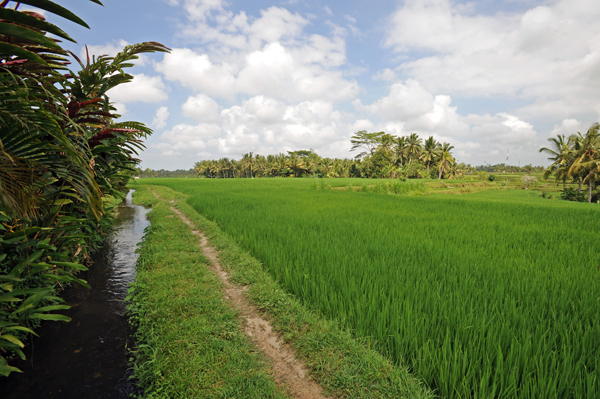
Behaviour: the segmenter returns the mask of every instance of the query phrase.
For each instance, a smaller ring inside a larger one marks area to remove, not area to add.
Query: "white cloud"
[[[119,85],[109,91],[108,94],[111,100],[124,103],[137,102],[157,102],[166,100],[168,96],[165,85],[160,76],[148,76],[142,73],[142,74],[133,75],[133,81]]]
[[[357,82],[346,78],[338,68],[346,63],[346,43],[341,35],[335,32],[330,36],[304,33],[309,20],[284,8],[272,7],[260,11],[260,18],[250,18],[242,11],[236,14],[228,10],[223,2],[215,1],[205,3],[194,0],[183,0],[183,6],[191,19],[181,28],[186,37],[196,37],[204,43],[201,52],[186,48],[176,48],[169,54],[165,54],[163,60],[156,65],[156,70],[163,73],[166,79],[179,82],[185,87],[211,96],[232,100],[238,94],[251,96],[262,95],[286,101],[298,101],[320,99],[331,101],[343,101],[357,97],[359,90]]]
[[[128,111],[125,104],[124,104],[120,102],[113,102],[112,105],[116,108],[116,112],[115,113],[122,116],[128,113]]]
[[[374,103],[370,105],[363,106],[359,99],[355,103],[358,109],[362,109],[387,119],[400,120],[417,116],[424,114],[432,110],[434,97],[431,93],[421,86],[419,82],[410,78],[404,83],[400,82],[396,83],[391,86],[389,95],[380,99]]]
[[[169,115],[168,109],[166,106],[162,106],[157,109],[155,116],[153,120],[152,125],[154,128],[158,129],[162,128],[166,126],[166,120],[168,119]]]
[[[562,135],[569,136],[578,132],[582,132],[586,130],[581,122],[575,119],[565,119],[559,124],[555,124],[553,129],[549,137],[555,137],[558,135]]]
[[[374,80],[378,80],[392,82],[396,80],[397,78],[396,74],[393,70],[389,68],[386,68],[382,70],[377,72],[372,78]]]
[[[372,123],[365,119],[354,127],[374,131],[382,130],[395,135],[407,135],[414,132],[425,138],[431,135],[438,141],[450,143],[455,146],[455,154],[458,160],[470,163],[483,163],[486,157],[491,161],[503,162],[499,154],[509,148],[515,153],[524,153],[538,148],[539,138],[532,124],[510,113],[500,112],[494,115],[485,114],[481,115],[474,114],[462,115],[458,112],[458,107],[452,105],[452,98],[447,95],[433,95],[416,81],[410,79],[406,81],[394,83],[390,88],[389,94],[370,104],[364,106],[359,100],[354,103],[358,110],[365,111],[382,119],[380,123]]]
[[[201,91],[211,95],[229,98],[234,94],[235,74],[234,67],[226,63],[219,65],[214,65],[206,54],[199,54],[190,49],[183,48],[181,49],[173,49],[170,54],[165,54],[162,62],[156,64],[156,70],[163,73],[167,80],[176,81],[189,88],[195,91]]]
[[[328,100],[344,100],[354,98],[358,93],[358,85],[356,81],[345,80],[341,72],[327,70],[315,63],[327,64],[331,63],[336,64],[340,62],[336,52],[325,55],[330,49],[332,42],[314,37],[311,43],[292,52],[278,42],[266,44],[262,49],[248,53],[242,61],[235,65],[225,62],[215,65],[206,54],[199,54],[189,49],[175,49],[169,54],[165,54],[162,62],[156,64],[156,70],[163,73],[167,80],[174,80],[195,91],[200,91],[212,96],[230,99],[236,94],[258,95],[262,94],[272,97],[289,100],[298,100],[322,98]]]
[[[266,154],[277,153],[283,151],[313,148],[326,149],[337,156],[345,157],[349,156],[345,145],[339,144],[348,140],[352,128],[345,122],[341,113],[335,109],[331,102],[323,101],[304,101],[296,104],[288,105],[278,100],[261,95],[253,97],[237,105],[224,109],[218,115],[216,101],[204,95],[189,98],[181,108],[192,117],[196,116],[199,123],[195,125],[180,124],[165,132],[160,136],[161,144],[152,148],[164,154],[175,153],[185,157],[202,149],[206,153],[214,154],[213,159],[225,156],[238,156],[249,151]],[[335,147],[329,147],[333,142],[338,143]]]
[[[220,107],[216,101],[204,94],[200,94],[189,98],[187,100],[182,106],[183,115],[194,119],[200,122],[213,122],[219,119],[219,115]]]
[[[432,92],[448,92],[470,97],[504,96],[534,100],[536,104],[523,109],[527,115],[545,117],[561,109],[600,113],[600,107],[595,99],[600,86],[600,26],[597,22],[600,12],[596,0],[559,0],[519,13],[500,13],[493,15],[479,15],[447,0],[409,0],[393,14],[385,43],[399,53],[408,56],[409,60],[401,63],[400,68],[408,75],[421,82]],[[414,57],[412,51],[426,52],[428,56]],[[554,106],[547,105],[554,100]]]

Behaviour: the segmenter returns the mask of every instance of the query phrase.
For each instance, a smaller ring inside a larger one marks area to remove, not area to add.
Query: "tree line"
[[[91,265],[89,255],[112,225],[109,198],[123,198],[126,184],[140,160],[136,158],[138,151],[144,148],[142,140],[153,132],[143,124],[135,121],[120,122],[107,94],[110,89],[132,80],[133,76],[124,72],[141,53],[169,51],[163,44],[148,42],[127,46],[115,56],[87,57],[83,60],[60,46],[60,40],[76,42],[59,27],[46,21],[42,13],[52,14],[88,28],[86,23],[70,11],[50,1],[23,1],[41,12],[19,11],[20,2],[0,2],[0,375],[7,376],[18,369],[8,364],[15,355],[24,359],[23,341],[42,320],[69,321],[66,316],[54,312],[70,308],[57,294],[68,283],[88,284],[75,274]],[[68,70],[69,56],[75,58],[78,71]],[[98,0],[91,1],[102,6]]]
[[[540,148],[539,152],[549,154],[548,159],[553,163],[545,170],[544,178],[550,178],[552,175],[558,184],[562,183],[563,187],[563,192],[566,196],[570,196],[577,200],[584,199],[582,191],[582,185],[587,185],[587,201],[591,203],[594,196],[594,189],[597,185],[600,174],[600,124],[596,122],[589,128],[585,134],[578,132],[569,136],[565,135],[557,135],[557,137],[549,138],[550,146]],[[577,193],[569,191],[566,186],[567,181],[578,185]]]
[[[399,137],[383,132],[369,133],[365,131],[358,131],[351,137],[352,151],[361,151],[353,158],[323,158],[311,150],[290,151],[286,154],[269,155],[265,156],[251,152],[243,155],[240,160],[225,158],[217,160],[204,160],[195,164],[194,169],[200,177],[215,178],[291,177],[302,177],[306,176],[334,178],[339,177],[383,178],[429,178],[446,179],[457,178],[473,169],[470,165],[458,164],[451,152],[454,147],[448,143],[441,143],[430,137],[424,140],[415,133]]]

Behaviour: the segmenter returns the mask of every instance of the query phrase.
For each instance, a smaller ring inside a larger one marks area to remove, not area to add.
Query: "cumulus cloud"
[[[220,107],[216,101],[204,94],[200,94],[189,98],[187,100],[182,106],[183,115],[194,119],[200,122],[215,122],[219,117]]]
[[[513,152],[524,152],[529,148],[538,144],[539,138],[532,124],[510,113],[500,112],[493,115],[487,114],[482,115],[474,114],[463,115],[458,112],[458,107],[453,105],[450,95],[434,95],[423,87],[418,81],[409,79],[404,82],[396,82],[390,88],[389,94],[370,104],[365,105],[358,101],[354,102],[355,107],[380,118],[381,122],[373,123],[369,120],[361,120],[355,127],[371,128],[375,131],[381,130],[397,135],[407,135],[416,131],[422,138],[431,135],[438,141],[449,142],[455,146],[455,154],[458,159],[466,162],[483,163],[486,156],[492,162],[494,154],[500,163],[500,150],[513,149]]]
[[[389,68],[386,68],[382,70],[377,72],[372,78],[374,80],[378,80],[390,82],[397,80],[397,78],[396,74],[393,70]]]
[[[399,53],[407,55],[409,59],[400,65],[403,72],[424,84],[428,90],[435,92],[449,92],[471,97],[505,96],[509,98],[533,99],[536,104],[523,110],[530,115],[548,116],[561,109],[576,109],[580,112],[600,112],[598,102],[594,100],[600,86],[600,27],[597,23],[600,13],[595,0],[560,0],[519,13],[500,13],[493,15],[482,15],[449,0],[408,0],[392,16],[385,44]],[[411,51],[427,52],[427,56],[415,57]]]
[[[577,132],[582,132],[585,130],[583,124],[579,121],[575,119],[569,118],[571,119],[565,119],[559,124],[555,124],[551,132],[550,137],[555,137],[558,135],[562,135],[569,136]]]
[[[200,91],[212,96],[230,99],[236,94],[243,94],[252,96],[262,94],[276,98],[294,101],[321,98],[334,101],[351,99],[358,94],[358,82],[344,78],[341,72],[328,70],[317,64],[337,63],[334,51],[327,56],[329,42],[313,38],[310,45],[313,49],[321,47],[318,51],[307,50],[306,47],[297,48],[292,52],[278,42],[266,44],[263,48],[249,53],[237,64],[231,64],[227,62],[213,63],[207,54],[199,54],[190,49],[175,49],[169,54],[165,54],[163,61],[156,65],[156,70],[163,73],[166,79],[177,81],[184,86],[196,91]]]
[[[148,76],[142,73],[142,74],[132,75],[134,76],[133,81],[118,86],[108,91],[108,94],[111,99],[117,102],[127,103],[134,102],[158,102],[166,100],[168,96],[165,85],[160,76]]]
[[[125,104],[120,102],[113,102],[112,104],[116,109],[116,114],[123,116],[124,115],[128,113],[128,112],[127,108]]]
[[[346,146],[339,143],[349,141],[351,129],[340,111],[336,110],[333,103],[321,100],[313,101],[304,101],[296,104],[288,105],[281,101],[262,95],[249,98],[241,103],[221,110],[217,103],[205,94],[188,98],[182,107],[184,114],[193,117],[199,122],[195,125],[179,124],[159,136],[161,143],[153,148],[166,154],[171,152],[182,155],[196,153],[200,150],[218,157],[223,156],[239,156],[243,153],[250,151],[266,154],[290,150],[314,148],[327,148],[337,156],[348,157]],[[333,147],[329,147],[333,143],[338,143]]]
[[[338,68],[346,63],[346,44],[342,36],[334,32],[331,36],[305,33],[305,27],[309,24],[309,20],[282,7],[271,7],[260,11],[260,18],[250,18],[242,11],[234,15],[222,1],[203,2],[195,0],[183,0],[182,5],[187,12],[189,20],[181,29],[187,37],[196,37],[203,42],[202,52],[187,48],[176,48],[156,65],[156,70],[164,74],[167,80],[176,81],[185,87],[215,97],[231,100],[238,94],[249,96],[263,95],[281,100],[296,101],[319,99],[330,101],[343,101],[357,97],[359,90],[356,80],[347,79]]]
[[[154,118],[152,124],[157,130],[166,126],[166,119],[167,121],[169,114],[168,109],[166,106],[162,106],[157,109],[157,110]]]

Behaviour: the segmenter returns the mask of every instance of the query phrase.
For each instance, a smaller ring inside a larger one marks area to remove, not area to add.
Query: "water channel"
[[[21,369],[24,373],[12,373],[9,378],[0,378],[0,399],[54,398],[101,399],[112,398],[126,398],[136,390],[135,383],[129,378],[131,373],[128,369],[129,350],[133,343],[123,301],[126,296],[128,286],[134,279],[137,256],[135,252],[136,246],[142,239],[145,228],[150,224],[146,218],[147,209],[133,204],[130,190],[123,205],[119,207],[114,231],[110,234],[102,248],[93,255],[93,264],[87,272],[82,273],[80,277],[88,281],[91,289],[75,286],[67,288],[62,296],[72,308],[61,313],[71,317],[71,322],[44,322],[36,332],[40,335],[31,340],[24,349],[27,361],[12,361],[13,365]]]

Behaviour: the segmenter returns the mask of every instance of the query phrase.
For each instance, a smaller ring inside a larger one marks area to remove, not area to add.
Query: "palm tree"
[[[404,137],[399,137],[396,139],[395,148],[395,163],[401,165],[399,166],[403,166],[405,159],[407,159],[408,155],[407,145],[407,141],[406,137],[402,136]]]
[[[377,147],[377,151],[381,151],[385,154],[386,158],[390,159],[390,152],[391,154],[393,143],[394,145],[395,138],[393,135],[389,134],[383,134],[378,137],[378,141],[379,145]]]
[[[449,151],[455,148],[448,143],[444,143],[440,149],[440,154],[437,167],[439,172],[438,179],[441,179],[444,172],[451,170],[452,165],[456,163],[455,159],[454,159]]]
[[[431,166],[435,160],[439,155],[440,149],[440,145],[431,135],[425,142],[423,147],[423,151],[421,154],[420,158],[424,163],[426,167],[427,171],[429,171]]]
[[[579,172],[581,176],[585,176],[583,183],[587,183],[589,191],[588,200],[591,204],[593,186],[594,184],[595,176],[600,170],[600,123],[594,123],[588,130],[584,138],[580,142],[579,150],[576,152],[574,160],[568,171],[567,175],[570,175],[575,172]]]
[[[408,164],[411,164],[413,160],[418,159],[422,146],[422,139],[418,137],[417,133],[411,133],[406,140],[407,153],[408,159]]]
[[[545,171],[544,178],[547,178],[551,173],[555,173],[555,177],[558,182],[560,178],[563,182],[563,192],[566,188],[567,173],[573,161],[572,150],[571,145],[572,141],[564,135],[559,135],[555,138],[549,138],[550,148],[546,147],[542,147],[539,151],[550,155],[548,159],[554,162]]]

